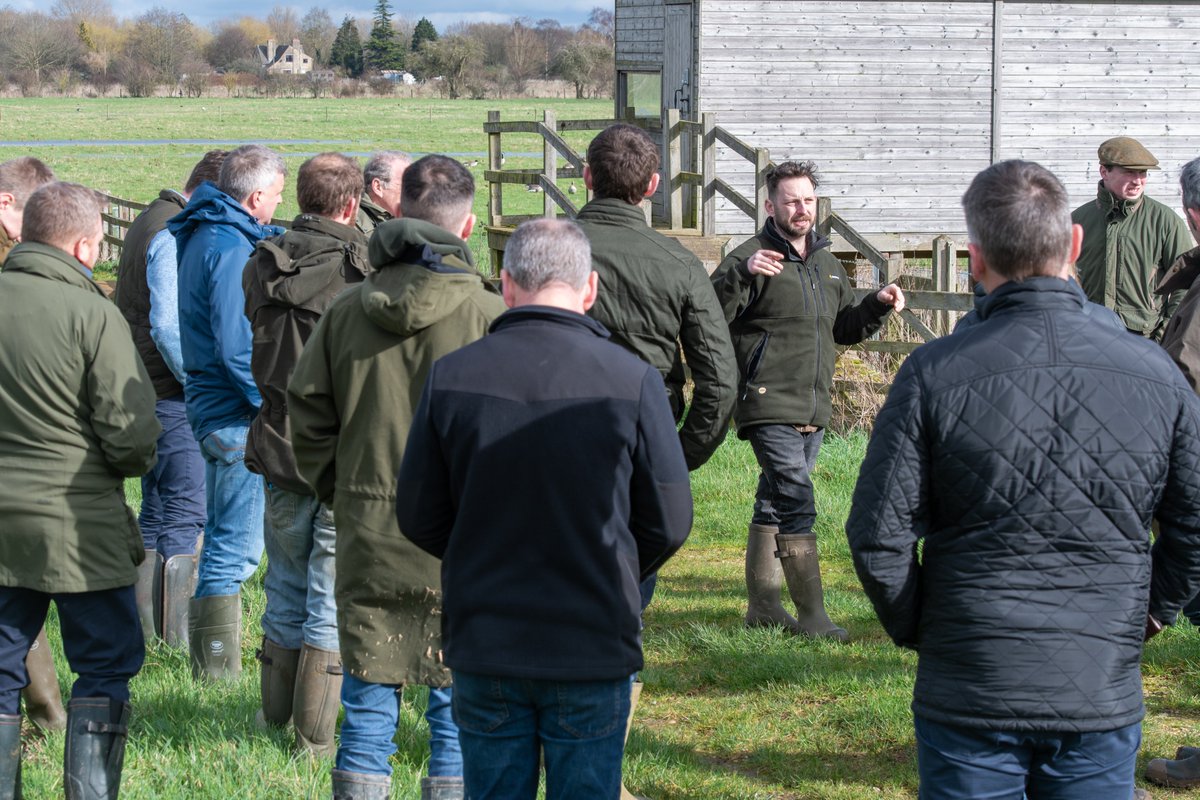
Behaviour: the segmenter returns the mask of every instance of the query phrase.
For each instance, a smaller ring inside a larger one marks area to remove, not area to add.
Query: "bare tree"
[[[5,55],[5,65],[11,72],[20,73],[35,86],[40,86],[51,70],[71,65],[81,54],[82,49],[69,21],[53,19],[44,14],[34,12],[22,15],[20,23],[14,27],[8,37]]]
[[[337,33],[337,28],[328,12],[322,7],[313,7],[305,14],[300,24],[300,38],[305,52],[312,56],[316,62],[324,65],[329,63],[332,45]]]
[[[225,24],[213,37],[204,48],[204,57],[213,68],[227,70],[234,69],[236,65],[242,64],[252,59],[256,45],[243,28],[235,24]]]
[[[614,14],[611,9],[597,6],[593,8],[584,27],[591,29],[612,44],[615,40],[615,21]]]
[[[508,76],[513,83],[516,93],[522,93],[528,80],[541,76],[545,63],[545,56],[543,42],[537,32],[529,23],[528,18],[519,18],[513,22],[507,38],[505,65],[508,71]]]
[[[301,38],[301,24],[295,12],[291,7],[276,5],[266,17],[266,24],[270,29],[274,38],[281,44],[290,44],[292,40]]]
[[[68,20],[76,25],[81,22],[87,22],[89,26],[100,25],[115,27],[117,23],[110,0],[55,0],[50,9],[50,15],[56,18]]]
[[[159,82],[173,84],[178,81],[183,72],[183,64],[197,54],[197,35],[186,15],[157,7],[138,17],[126,42],[126,54],[129,58],[143,63],[149,67]]]
[[[464,78],[481,65],[483,58],[483,50],[479,42],[472,38],[462,35],[449,35],[432,42],[425,42],[419,55],[423,74],[429,77],[442,80],[450,97],[455,98],[459,97],[463,89]]]

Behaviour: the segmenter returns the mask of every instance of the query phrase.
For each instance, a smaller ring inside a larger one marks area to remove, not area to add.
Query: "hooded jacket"
[[[588,313],[611,332],[612,340],[656,368],[662,376],[677,420],[684,416],[684,371],[680,369],[679,348],[695,382],[691,404],[678,435],[690,470],[704,464],[725,438],[734,401],[737,376],[728,329],[720,306],[698,258],[675,241],[648,227],[641,208],[617,198],[596,199],[582,207],[575,221],[590,240],[593,266],[599,277],[599,291],[596,303]]]
[[[1130,330],[1155,339],[1161,338],[1162,330],[1182,298],[1182,294],[1161,298],[1155,296],[1155,289],[1176,259],[1194,245],[1183,219],[1167,206],[1144,195],[1135,201],[1119,200],[1100,182],[1096,198],[1072,212],[1072,222],[1083,226],[1084,236],[1081,252],[1076,264],[1080,284],[1089,300],[1113,309]]]
[[[477,275],[467,243],[431,223],[407,218],[381,223],[369,242],[369,258],[374,271],[339,296],[325,313],[300,357],[288,389],[293,449],[299,474],[334,511],[338,524],[336,597],[340,643],[345,666],[356,678],[373,683],[446,685],[450,676],[441,662],[440,563],[401,536],[395,517],[396,479],[412,419],[431,365],[440,357],[484,336],[491,322],[505,310],[503,300]]]
[[[912,712],[937,723],[990,730],[1109,731],[1140,721],[1144,712],[1139,666],[1148,612],[1167,624],[1200,587],[1200,402],[1159,347],[1084,313],[1082,296],[1064,280],[1041,277],[1003,284],[988,295],[976,326],[921,346],[906,359],[875,422],[846,527],[857,573],[885,629],[897,644],[919,650]],[[1149,532],[1155,518],[1160,529],[1152,547]]]
[[[877,332],[891,308],[869,293],[855,305],[853,288],[839,260],[829,251],[830,239],[810,232],[806,256],[802,259],[790,243],[780,235],[772,218],[760,232],[727,255],[711,278],[728,320],[741,381],[733,418],[743,439],[747,428],[757,424],[827,425],[832,412],[831,392],[837,354],[836,345],[856,344]],[[751,255],[762,248],[785,254],[783,272],[773,277],[749,274],[747,264]]]
[[[257,241],[283,233],[280,227],[261,224],[234,199],[206,181],[193,194],[185,209],[166,223],[178,246],[180,331],[185,379],[185,395],[188,417],[198,442],[214,431],[236,425],[248,425],[261,401],[250,368],[252,341],[250,326],[244,312],[245,299],[240,278]]]
[[[361,281],[368,270],[365,240],[355,228],[315,215],[302,214],[294,219],[290,230],[278,237],[259,241],[243,272],[245,311],[253,332],[251,368],[262,402],[247,435],[245,466],[274,485],[297,494],[311,495],[311,488],[299,477],[292,452],[286,391],[289,380],[305,344],[326,309],[347,286]]]
[[[132,585],[145,552],[136,519],[124,500],[124,478],[144,475],[154,464],[160,425],[155,415],[155,393],[120,311],[83,272],[83,265],[60,249],[28,241],[13,248],[0,275],[0,416],[0,518],[0,585],[49,592],[88,592]]]

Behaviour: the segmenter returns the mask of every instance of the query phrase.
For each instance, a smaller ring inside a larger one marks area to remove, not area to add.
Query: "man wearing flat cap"
[[[1182,219],[1165,205],[1144,195],[1149,170],[1159,169],[1157,160],[1138,140],[1123,136],[1106,140],[1098,149],[1100,176],[1097,198],[1078,208],[1072,214],[1073,223],[1081,225],[1084,231],[1082,250],[1076,264],[1080,283],[1089,300],[1113,309],[1131,332],[1159,341],[1166,323],[1182,298],[1181,292],[1162,297],[1155,296],[1155,288],[1177,257],[1192,247],[1188,230]]]

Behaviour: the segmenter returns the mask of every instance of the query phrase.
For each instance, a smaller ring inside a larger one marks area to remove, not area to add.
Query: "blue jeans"
[[[123,703],[129,702],[128,682],[141,670],[144,659],[144,640],[136,606],[134,586],[80,593],[45,593],[29,589],[13,587],[0,587],[0,714],[18,714],[21,689],[29,683],[24,659],[44,624],[50,600],[57,606],[64,652],[72,670],[78,675],[71,692],[72,698],[105,697]]]
[[[208,434],[200,444],[205,461],[207,519],[195,598],[239,594],[241,583],[255,573],[263,551],[264,488],[261,477],[249,472],[244,465],[245,445],[249,424],[219,429]]]
[[[183,395],[157,401],[155,411],[162,428],[157,444],[158,459],[153,469],[142,478],[142,502],[139,518],[145,549],[156,550],[165,558],[195,552],[197,539],[204,529],[206,518],[205,495],[205,462],[188,420]]]
[[[363,681],[347,672],[344,677],[341,693],[344,715],[335,763],[337,769],[362,774],[391,775],[392,770],[388,760],[397,750],[394,741],[399,719],[399,692],[403,687],[392,684],[379,684]],[[463,773],[462,753],[459,744],[459,733],[451,714],[452,689],[430,687],[425,717],[430,729],[430,756],[427,773],[431,777],[460,777]]]
[[[824,429],[802,434],[795,426],[780,424],[764,424],[751,427],[745,431],[760,466],[760,473],[752,522],[759,525],[778,526],[781,533],[790,534],[811,533],[815,524],[816,512],[814,488],[811,479],[811,472],[816,462],[823,438]]]
[[[300,649],[302,642],[327,651],[338,651],[338,641],[334,592],[335,570],[335,532],[333,512],[314,497],[299,494],[267,484],[265,490],[264,540],[267,559],[265,582],[266,606],[262,619],[262,628],[266,637],[288,649]]]
[[[1023,800],[1120,800],[1133,797],[1136,756],[1141,740],[1141,722],[1111,731],[1090,733],[994,731],[945,725],[918,716],[914,717],[920,782],[919,800]]]
[[[630,706],[630,681],[628,677],[612,681],[554,681],[486,676],[455,671],[454,676],[453,716],[459,727],[463,754],[466,795],[474,800],[501,798],[505,800],[534,800],[538,788],[539,754],[545,759],[546,799],[589,798],[593,800],[616,800],[620,795],[625,729]]]

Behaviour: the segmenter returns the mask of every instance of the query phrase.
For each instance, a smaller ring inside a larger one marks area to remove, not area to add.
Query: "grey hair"
[[[1009,160],[996,163],[977,174],[962,199],[970,241],[979,247],[991,270],[1010,280],[1019,281],[1032,276],[1056,274],[1070,256],[1072,224],[1067,192],[1061,182],[1047,169],[1036,163],[1018,160]]]
[[[283,157],[263,145],[251,144],[241,146],[229,152],[221,166],[216,187],[240,203],[246,201],[253,192],[268,189],[280,175],[286,176],[287,172]]]
[[[1184,165],[1180,174],[1180,184],[1182,191],[1182,203],[1185,208],[1200,210],[1200,158],[1196,158]]]
[[[567,220],[539,219],[522,223],[512,235],[505,248],[504,269],[515,284],[525,291],[535,292],[554,282],[560,282],[579,290],[585,285],[592,270],[590,244],[585,234],[574,222]]]
[[[364,168],[364,182],[368,189],[376,178],[385,186],[390,184],[395,166],[399,164],[406,167],[413,161],[409,155],[400,151],[389,150],[376,152],[371,155]]]

